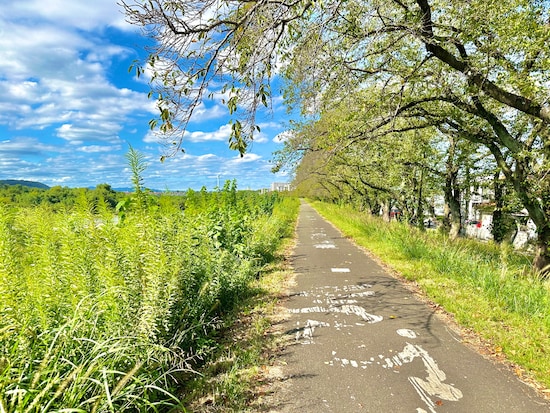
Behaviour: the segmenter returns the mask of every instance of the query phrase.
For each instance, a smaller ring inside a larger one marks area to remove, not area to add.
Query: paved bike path
[[[284,365],[282,373],[286,378],[272,396],[270,412],[312,412],[473,413],[527,413],[550,412],[550,404],[521,382],[504,367],[487,360],[461,343],[460,335],[440,319],[422,302],[360,249],[346,239],[330,224],[320,217],[310,205],[302,203],[297,230],[297,240],[292,259],[297,281],[285,304],[288,314],[282,329],[293,338],[280,357]]]

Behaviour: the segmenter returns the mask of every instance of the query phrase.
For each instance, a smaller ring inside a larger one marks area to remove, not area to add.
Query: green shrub
[[[0,205],[0,406],[0,411],[51,411],[56,410],[92,412],[165,411],[179,403],[174,395],[191,371],[197,357],[205,357],[215,344],[215,337],[225,317],[250,293],[250,283],[273,256],[273,251],[291,226],[290,220],[273,213],[281,201],[277,196],[237,191],[234,183],[228,183],[223,191],[194,193],[185,198],[183,211],[169,202],[141,204],[139,208],[125,210],[123,220],[104,209],[97,215],[94,208],[83,201],[74,209],[61,212],[42,207],[32,208],[12,208]]]

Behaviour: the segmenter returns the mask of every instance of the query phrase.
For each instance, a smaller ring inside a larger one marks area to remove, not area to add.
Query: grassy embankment
[[[267,232],[280,232],[282,241],[273,247],[274,259],[262,270],[262,276],[255,279],[250,286],[252,292],[226,320],[225,327],[218,338],[218,345],[200,370],[200,374],[194,375],[193,379],[186,383],[183,401],[191,412],[244,412],[261,411],[263,407],[263,385],[270,381],[269,374],[270,364],[279,347],[278,337],[270,333],[274,322],[280,315],[279,300],[285,289],[292,272],[285,260],[289,249],[293,245],[294,227],[298,214],[299,202],[297,198],[285,198],[282,204],[274,212],[274,220],[261,230]]]
[[[459,240],[452,242],[434,231],[423,233],[404,224],[394,222],[388,224],[347,207],[315,202],[314,206],[319,212],[359,245],[365,247],[406,279],[416,282],[426,296],[452,314],[458,323],[465,328],[472,330],[489,343],[492,354],[498,358],[506,358],[516,366],[516,373],[525,378],[534,378],[547,389],[550,388],[550,281],[545,281],[530,272],[529,258],[512,250],[509,245],[498,246],[491,243],[485,244],[472,240]]]
[[[0,412],[38,412],[44,411],[89,412],[159,411],[184,412],[190,384],[197,375],[195,371],[228,347],[223,333],[254,298],[266,293],[257,286],[258,280],[275,259],[282,240],[291,234],[297,205],[295,200],[236,191],[233,186],[216,193],[189,193],[185,200],[185,213],[168,198],[153,202],[129,204],[123,219],[115,220],[112,213],[80,200],[78,207],[65,213],[46,208],[20,208],[0,204]],[[227,365],[243,363],[262,347],[247,351],[241,345],[242,354]],[[219,394],[238,393],[237,385],[215,385]],[[259,317],[255,328],[261,333],[265,321]],[[243,374],[232,381],[246,383]]]

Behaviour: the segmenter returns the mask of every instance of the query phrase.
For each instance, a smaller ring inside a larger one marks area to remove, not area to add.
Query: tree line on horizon
[[[49,187],[45,186],[31,186],[21,183],[14,184],[0,183],[0,203],[10,205],[14,205],[22,207],[31,207],[41,205],[49,205],[55,208],[60,208],[69,209],[73,207],[81,200],[97,207],[103,207],[111,210],[115,209],[117,205],[126,195],[125,193],[116,191],[108,184],[100,184],[93,188],[73,188],[58,186]]]

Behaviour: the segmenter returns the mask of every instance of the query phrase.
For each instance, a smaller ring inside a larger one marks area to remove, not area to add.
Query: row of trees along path
[[[248,1],[158,0],[146,1],[121,1],[129,21],[141,27],[153,41],[148,47],[148,59],[134,66],[138,76],[146,72],[151,81],[151,96],[158,100],[159,115],[150,125],[161,129],[174,154],[182,147],[184,131],[196,110],[215,103],[225,104],[231,119],[230,147],[244,153],[260,127],[257,109],[270,106],[270,97],[281,89],[271,81],[282,79],[287,106],[301,110],[304,120],[295,124],[275,168],[296,167],[308,156],[321,159],[309,175],[324,173],[321,182],[332,184],[337,192],[351,188],[364,198],[375,198],[380,204],[407,195],[400,204],[411,204],[411,193],[400,189],[416,188],[416,214],[422,219],[422,208],[430,185],[408,185],[403,180],[380,186],[379,174],[400,177],[405,169],[387,168],[395,164],[417,169],[416,182],[439,175],[439,192],[445,195],[452,236],[458,233],[460,222],[460,189],[469,186],[468,176],[483,168],[485,176],[499,176],[538,228],[534,269],[543,270],[550,265],[550,180],[549,139],[550,113],[550,2],[535,0],[322,0],[254,0]],[[385,139],[400,150],[386,153],[373,147]],[[328,161],[342,159],[336,165]]]

